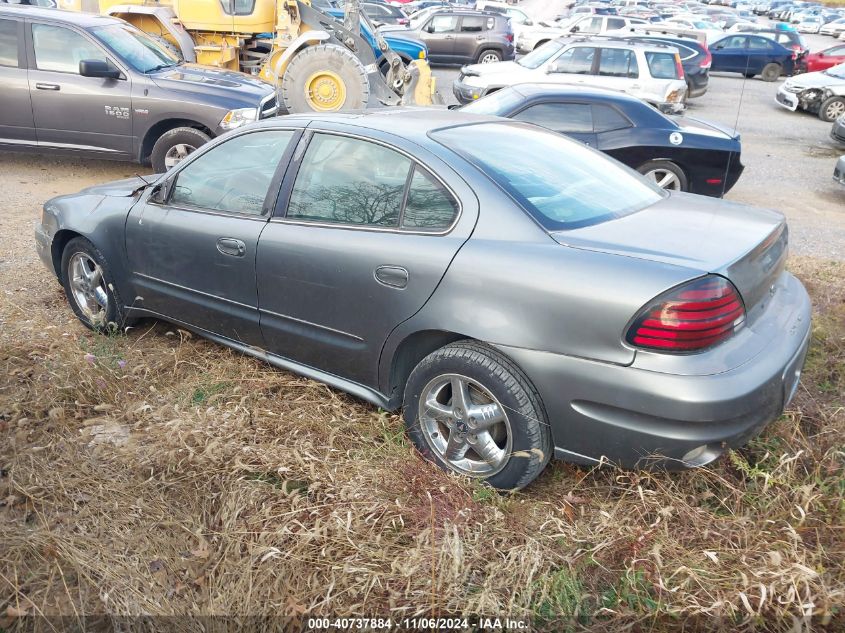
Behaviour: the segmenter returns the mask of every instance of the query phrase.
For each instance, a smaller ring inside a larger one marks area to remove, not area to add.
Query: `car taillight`
[[[684,353],[700,351],[711,347],[731,337],[743,325],[745,318],[745,309],[741,297],[731,282],[721,276],[709,275],[669,291],[657,298],[640,311],[626,334],[627,342],[636,347],[670,353]]]
[[[505,38],[507,41],[512,43],[514,40],[514,35],[511,31],[511,33],[507,33],[505,34]]]
[[[676,53],[674,56],[675,60],[676,70],[678,79],[684,79],[685,76],[683,66],[679,54]]]
[[[712,66],[712,56],[709,49],[705,44],[704,49],[705,55],[704,59],[700,63],[700,67],[708,69]]]

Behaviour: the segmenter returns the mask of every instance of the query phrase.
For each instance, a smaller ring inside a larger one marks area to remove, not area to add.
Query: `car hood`
[[[115,181],[86,188],[80,191],[78,195],[97,195],[107,197],[130,197],[149,184],[155,181],[156,176],[152,175],[145,179],[139,176]]]
[[[257,105],[265,97],[273,92],[273,87],[262,81],[240,72],[216,69],[196,64],[183,64],[171,68],[167,68],[149,75],[155,84],[163,89],[172,89],[204,94],[210,94],[222,97],[232,97]]]
[[[567,246],[657,262],[705,273],[721,274],[731,280],[740,292],[749,309],[766,296],[773,281],[783,268],[786,256],[787,234],[785,217],[779,212],[751,207],[718,199],[682,193],[673,193],[652,206],[627,216],[595,225],[572,230],[553,232],[552,237],[559,243]]]
[[[474,76],[482,76],[486,78],[498,75],[512,75],[515,73],[523,73],[531,70],[513,61],[503,61],[494,63],[482,64],[475,64],[464,66],[461,70],[465,75]]]
[[[818,88],[836,85],[841,85],[845,88],[845,78],[834,77],[823,71],[802,74],[785,80],[784,86],[806,88]]]

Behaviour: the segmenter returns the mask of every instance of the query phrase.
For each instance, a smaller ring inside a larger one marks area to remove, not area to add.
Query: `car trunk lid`
[[[654,261],[690,269],[694,275],[711,273],[726,276],[736,287],[745,302],[748,321],[752,322],[764,307],[785,264],[788,236],[785,219],[780,213],[688,194],[672,194],[656,204],[633,214],[596,225],[571,230],[554,232],[550,235],[559,243],[571,247]]]

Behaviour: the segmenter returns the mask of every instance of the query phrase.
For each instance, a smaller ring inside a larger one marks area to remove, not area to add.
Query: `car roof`
[[[511,86],[512,89],[527,99],[542,97],[578,97],[593,98],[621,103],[632,103],[643,104],[642,100],[623,92],[598,86],[557,84],[553,83],[525,83]]]
[[[417,107],[394,107],[342,112],[297,114],[265,119],[253,125],[257,127],[273,127],[287,121],[302,127],[323,123],[338,124],[370,129],[376,131],[390,133],[420,144],[425,144],[429,133],[439,129],[469,125],[476,123],[504,123],[502,118],[454,111],[448,109],[416,106]]]
[[[649,42],[636,41],[632,41],[626,36],[595,36],[593,35],[580,37],[578,36],[565,35],[556,38],[556,41],[566,44],[585,43],[599,45],[606,48],[615,48],[636,49],[655,52],[655,51],[664,52],[668,49],[674,49],[670,42],[665,44]]]
[[[11,5],[0,3],[0,14],[4,14],[9,15],[13,13],[30,17],[47,19],[74,25],[84,28],[88,28],[121,22],[120,20],[113,17],[51,8],[37,7],[29,5]]]

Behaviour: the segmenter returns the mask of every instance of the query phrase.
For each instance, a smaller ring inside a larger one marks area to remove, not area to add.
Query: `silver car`
[[[644,100],[668,112],[679,112],[684,109],[687,89],[680,58],[677,49],[666,44],[632,42],[607,38],[576,38],[556,38],[516,61],[465,66],[453,84],[453,92],[458,101],[463,104],[480,98],[503,87],[526,83],[586,84],[621,91]]]
[[[694,195],[665,193],[633,171],[582,144],[536,126],[446,110],[393,110],[363,114],[275,118],[216,139],[150,184],[139,178],[95,187],[47,201],[36,234],[38,254],[63,285],[72,309],[85,325],[100,330],[144,317],[162,318],[272,364],[324,382],[388,410],[403,410],[408,434],[421,453],[443,467],[509,490],[532,482],[552,456],[590,465],[607,460],[626,466],[700,466],[748,440],[779,415],[796,390],[810,336],[810,302],[802,285],[784,269],[788,230],[781,214]]]

